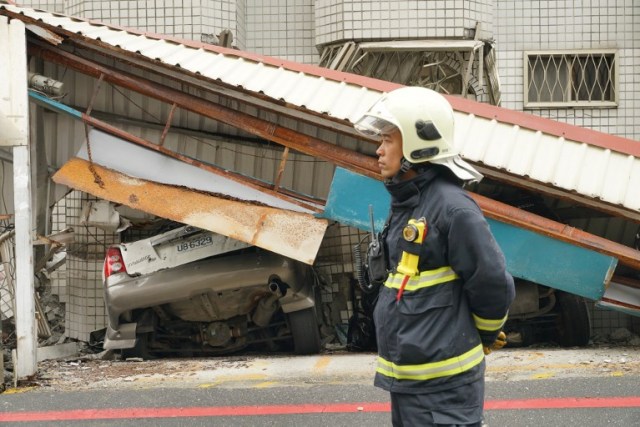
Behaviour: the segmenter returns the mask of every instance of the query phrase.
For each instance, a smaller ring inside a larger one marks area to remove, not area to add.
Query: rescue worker
[[[515,293],[513,279],[506,270],[504,256],[497,244],[479,207],[462,187],[465,182],[481,180],[482,175],[460,157],[453,145],[454,119],[452,107],[443,96],[429,89],[418,87],[403,87],[383,95],[354,126],[361,134],[380,137],[380,145],[376,152],[385,186],[391,196],[391,212],[382,235],[388,276],[380,290],[374,313],[378,351],[375,385],[390,392],[393,426],[480,426],[483,422],[485,355],[507,343],[502,328]],[[412,257],[417,267],[415,274],[406,272],[401,263]]]

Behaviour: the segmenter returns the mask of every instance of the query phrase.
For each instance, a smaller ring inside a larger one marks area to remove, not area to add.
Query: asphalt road
[[[11,389],[0,396],[0,424],[5,425],[32,426],[217,426],[390,426],[388,395],[372,386],[374,355],[337,354],[307,357],[240,357],[221,359],[154,361],[146,362],[66,361],[51,362],[43,366],[36,386]],[[489,356],[485,412],[489,426],[640,426],[640,348],[623,349],[535,350],[505,351]]]

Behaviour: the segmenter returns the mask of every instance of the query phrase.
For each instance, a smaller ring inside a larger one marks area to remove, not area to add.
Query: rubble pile
[[[66,340],[65,331],[65,304],[60,302],[58,297],[45,290],[40,294],[39,298],[43,313],[42,314],[48,325],[47,336],[38,336],[38,347],[46,347],[62,343]],[[13,380],[13,369],[12,350],[16,349],[17,343],[15,328],[15,316],[2,320],[2,345],[1,345],[3,361],[3,381],[5,385],[11,384]],[[2,382],[0,382],[0,391],[2,388]]]
[[[593,340],[594,344],[607,344],[617,346],[625,346],[640,347],[640,336],[632,332],[628,329],[624,328],[619,328],[612,331],[611,333],[602,335],[598,334],[594,334]]]

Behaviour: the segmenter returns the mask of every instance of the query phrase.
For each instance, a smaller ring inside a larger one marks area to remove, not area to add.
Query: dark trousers
[[[419,394],[391,393],[392,423],[394,427],[455,427],[459,426],[474,427],[482,427],[483,421],[484,379],[452,389],[429,394]]]

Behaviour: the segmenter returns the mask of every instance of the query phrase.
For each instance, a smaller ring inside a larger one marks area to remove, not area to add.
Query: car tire
[[[316,354],[320,352],[321,344],[319,329],[314,307],[306,309],[288,313],[287,316],[293,340],[294,348],[294,352],[299,355]]]
[[[585,299],[577,295],[560,291],[556,292],[558,312],[558,316],[556,324],[557,343],[564,347],[583,346],[588,345],[591,334],[591,326],[589,310]]]

